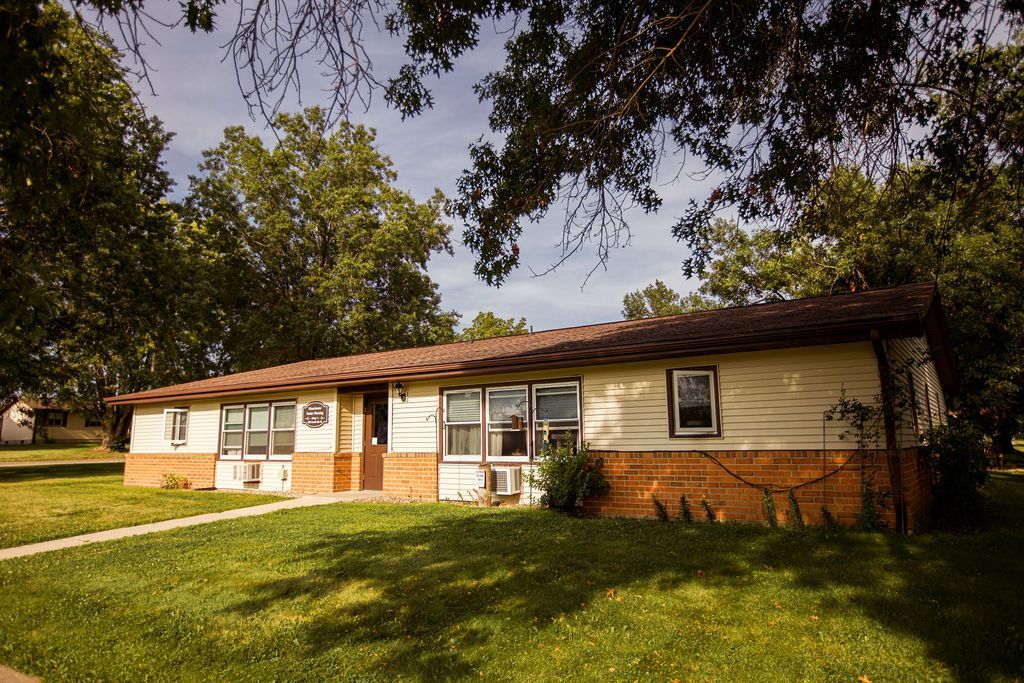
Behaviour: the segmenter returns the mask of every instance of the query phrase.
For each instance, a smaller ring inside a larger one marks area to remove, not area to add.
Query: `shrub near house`
[[[531,503],[542,497],[533,473],[545,449],[588,443],[591,457],[603,459],[608,489],[586,500],[586,511],[600,515],[651,516],[651,496],[674,503],[684,496],[721,520],[765,521],[765,489],[784,495],[770,506],[784,519],[798,509],[807,522],[818,523],[827,517],[849,525],[864,511],[864,491],[870,485],[880,521],[891,528],[909,528],[924,511],[930,499],[930,474],[919,466],[919,435],[945,421],[944,389],[956,381],[941,303],[932,285],[913,286],[547,331],[515,336],[303,362],[109,398],[110,403],[135,405],[135,422],[125,483],[155,486],[166,471],[188,477],[198,487],[301,491],[382,490],[386,495],[423,500],[468,500],[477,497],[481,469],[499,501]],[[879,403],[884,379],[908,384],[906,414],[865,445],[842,439],[850,426],[824,417],[842,397],[868,405]]]

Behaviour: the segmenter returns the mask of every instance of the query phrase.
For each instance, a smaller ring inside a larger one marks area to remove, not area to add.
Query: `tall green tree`
[[[159,158],[169,137],[158,122],[144,114],[108,39],[81,26],[56,4],[25,5],[4,5],[0,16],[12,32],[3,34],[5,52],[26,50],[1,67],[5,71],[2,116],[10,125],[0,133],[0,261],[3,265],[3,324],[0,328],[4,391],[52,399],[102,419],[107,445],[124,434],[130,413],[106,407],[103,396],[146,388],[202,373],[206,349],[186,336],[188,314],[177,302],[189,289],[181,273],[181,252],[176,243],[173,218],[163,197],[171,184]]]
[[[640,290],[629,292],[624,296],[622,314],[623,318],[629,320],[681,314],[695,311],[706,310],[718,307],[717,302],[697,292],[682,295],[666,285],[662,280],[658,280]]]
[[[1013,450],[1012,438],[1024,425],[1024,278],[1024,222],[1014,208],[1014,178],[1008,170],[998,171],[984,193],[966,193],[951,205],[935,187],[935,170],[919,167],[906,173],[912,184],[894,193],[854,172],[844,171],[832,182],[837,191],[822,194],[799,233],[784,239],[769,229],[745,231],[735,226],[720,225],[714,234],[713,259],[698,292],[712,302],[728,305],[861,290],[926,281],[937,281],[949,318],[953,345],[962,381],[952,397],[951,408],[982,426],[1002,452]],[[944,219],[956,215],[957,225],[948,230]]]
[[[476,272],[489,283],[501,283],[519,262],[518,242],[525,228],[555,209],[565,211],[563,242],[571,252],[591,240],[601,258],[625,237],[625,206],[656,212],[663,202],[656,176],[674,176],[686,158],[713,172],[713,187],[679,216],[671,232],[693,249],[684,266],[687,275],[700,274],[711,258],[713,217],[730,208],[744,224],[762,222],[787,229],[838,166],[857,166],[879,178],[892,176],[911,159],[928,159],[967,187],[984,180],[987,168],[1007,162],[1013,148],[990,143],[1020,107],[998,97],[978,98],[993,63],[991,45],[1020,26],[1024,11],[1020,0],[820,0],[742,0],[730,2],[621,2],[606,0],[442,0],[430,2],[294,0],[294,6],[259,2],[223,23],[235,30],[227,42],[249,104],[264,113],[302,81],[302,56],[317,60],[342,111],[382,84],[386,100],[408,117],[434,106],[430,80],[459,68],[490,27],[514,27],[505,43],[502,64],[476,84],[478,94],[490,107],[490,132],[472,146],[470,166],[460,179],[455,209],[467,225],[463,240],[477,255]],[[364,48],[375,25],[401,39],[409,61],[394,74],[375,74]],[[182,23],[192,30],[213,30],[222,7],[217,0],[182,2]],[[123,18],[129,28],[145,7],[143,1],[84,0],[103,13]],[[943,127],[943,119],[956,109],[962,127]]]
[[[227,128],[223,143],[205,152],[199,175],[192,178],[181,229],[191,255],[207,272],[204,287],[223,337],[220,350],[223,369],[245,370],[293,361],[451,341],[459,315],[441,308],[439,289],[427,273],[428,260],[436,253],[450,253],[449,226],[443,221],[441,193],[422,203],[395,187],[396,176],[389,159],[374,148],[374,131],[344,123],[331,131],[324,110],[312,107],[299,114],[282,115],[276,120],[279,136],[272,148],[239,127]]]
[[[498,337],[528,334],[530,330],[525,317],[520,317],[517,321],[514,317],[502,318],[489,311],[481,311],[475,316],[470,324],[458,334],[458,341],[471,341]]]

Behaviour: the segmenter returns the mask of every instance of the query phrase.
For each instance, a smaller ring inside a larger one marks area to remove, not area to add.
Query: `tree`
[[[4,323],[0,331],[4,360],[3,391],[50,399],[98,417],[104,425],[104,446],[122,437],[129,423],[130,411],[108,408],[102,398],[114,393],[148,388],[202,372],[206,349],[187,336],[188,318],[176,299],[188,293],[187,281],[180,279],[182,258],[176,244],[170,207],[162,200],[171,183],[159,160],[169,136],[142,111],[107,38],[80,27],[56,4],[43,7],[3,8],[2,21],[16,23],[20,41],[4,44],[5,51],[20,44],[30,52],[26,63],[17,55],[18,68],[35,69],[29,81],[5,82],[3,98],[20,91],[25,102],[7,102],[0,114],[12,125],[0,134],[3,156],[0,165],[0,258],[4,266]]]
[[[1019,340],[1024,321],[1024,222],[1014,210],[1016,176],[1006,169],[996,172],[986,192],[967,194],[951,204],[944,199],[946,192],[935,185],[936,170],[919,166],[904,174],[911,184],[894,193],[854,172],[840,171],[833,180],[834,192],[823,193],[798,231],[785,240],[766,228],[748,233],[733,226],[714,232],[714,258],[699,292],[719,302],[754,302],[868,289],[933,280],[938,284],[950,321],[952,343],[962,380],[950,403],[953,409],[985,429],[1002,452],[1012,451],[1012,438],[1021,428],[1024,415],[1024,347]],[[958,217],[955,229],[947,230],[943,218],[951,213]]]
[[[692,293],[684,296],[669,287],[658,278],[654,283],[642,289],[627,293],[623,299],[623,307],[622,312],[623,318],[631,320],[679,314],[716,308],[715,302],[699,293]]]
[[[524,317],[520,317],[517,321],[514,317],[506,318],[497,317],[492,311],[481,311],[474,318],[471,324],[458,335],[458,341],[470,341],[507,336],[528,334],[530,330]]]
[[[330,133],[324,110],[312,107],[299,114],[281,114],[276,121],[280,137],[271,149],[239,127],[227,128],[223,143],[205,152],[199,175],[192,178],[181,227],[191,258],[202,265],[207,278],[202,287],[211,301],[217,327],[223,330],[220,361],[225,370],[239,371],[295,361],[451,341],[458,315],[441,309],[438,288],[425,271],[431,254],[450,252],[449,227],[442,219],[443,198],[439,192],[422,204],[393,186],[396,176],[389,159],[375,150],[372,130],[343,123]]]
[[[687,275],[701,274],[710,260],[712,218],[730,206],[744,224],[762,223],[788,228],[837,166],[856,166],[875,179],[889,179],[914,159],[937,160],[966,187],[983,180],[985,168],[1004,163],[1013,152],[1009,147],[987,144],[1020,107],[998,108],[1000,97],[979,98],[979,85],[993,65],[990,45],[1020,25],[1024,8],[1018,0],[853,2],[784,0],[723,2],[626,3],[603,0],[492,2],[481,0],[386,4],[383,0],[296,0],[292,3],[260,3],[241,9],[228,48],[238,69],[240,87],[252,107],[268,116],[301,81],[301,57],[316,58],[341,114],[379,88],[404,117],[418,114],[434,104],[428,80],[456,69],[460,59],[478,47],[484,27],[510,28],[502,65],[476,85],[480,98],[489,103],[492,138],[483,137],[471,148],[471,167],[462,175],[454,208],[467,225],[463,241],[477,253],[476,273],[489,283],[500,284],[519,263],[518,241],[525,227],[560,203],[566,210],[563,243],[568,254],[594,242],[600,259],[629,238],[623,210],[630,205],[652,213],[662,206],[656,176],[673,158],[694,160],[717,178],[707,195],[679,216],[672,233],[693,249],[683,266]],[[365,50],[364,26],[380,26],[403,41],[409,62],[387,76],[376,74]],[[143,1],[85,0],[105,16],[118,16],[128,36],[137,36]],[[215,29],[219,0],[190,0],[182,4],[182,23],[194,31]],[[962,111],[963,128],[943,127],[944,109]],[[945,93],[946,105],[939,106],[935,93]]]

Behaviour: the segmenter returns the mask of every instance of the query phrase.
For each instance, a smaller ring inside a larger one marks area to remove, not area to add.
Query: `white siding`
[[[32,418],[29,414],[27,406],[17,402],[1,415],[2,427],[0,427],[0,444],[30,444],[32,440]]]
[[[337,393],[335,389],[324,389],[316,391],[300,393],[297,397],[297,422],[295,451],[300,452],[318,452],[331,453],[336,452],[336,437],[339,413],[337,405]],[[329,409],[329,419],[327,424],[316,429],[312,429],[302,424],[301,419],[303,405],[313,401],[319,401],[325,403]]]
[[[456,463],[441,463],[438,468],[439,500],[456,501],[471,503],[476,501],[477,490],[476,485],[476,473],[480,466],[476,464]],[[529,475],[534,469],[532,465],[523,465],[523,492],[518,498],[518,502],[522,504],[532,504],[538,502],[542,492],[533,488],[529,481]],[[495,496],[496,501],[508,500],[515,497]]]
[[[917,434],[914,430],[913,414],[906,414],[901,422],[898,436],[901,447],[909,447],[919,444],[918,437],[930,428],[946,422],[946,407],[944,393],[935,363],[926,340],[922,338],[908,338],[890,341],[888,347],[891,368],[900,387],[906,390],[907,377],[908,371],[913,378],[917,409]]]
[[[363,453],[363,396],[359,394],[353,396],[352,412],[353,416],[351,434],[351,452],[356,453]]]
[[[235,403],[285,400],[294,399],[297,405],[295,450],[299,452],[334,452],[338,415],[335,389],[322,389],[288,394],[272,394],[247,397],[239,397],[236,401],[226,398],[198,401],[181,401],[165,404],[140,405],[135,407],[134,424],[131,447],[132,453],[214,453],[218,451],[221,406]],[[189,407],[189,420],[186,443],[175,446],[164,440],[164,408]],[[302,406],[312,401],[320,401],[328,405],[329,419],[327,424],[317,429],[311,429],[301,423]]]
[[[354,415],[353,412],[353,403],[354,397],[350,394],[338,394],[338,428],[337,441],[339,448],[339,452],[348,452],[351,447],[353,440],[352,432]]]
[[[215,488],[220,489],[257,490],[271,492],[281,492],[290,491],[291,483],[291,462],[262,462],[262,469],[261,480],[258,484],[252,483],[247,484],[233,478],[234,466],[241,464],[237,461],[218,461],[216,465],[215,478]]]
[[[773,449],[778,450],[801,450],[827,448],[848,447],[838,436],[846,427],[836,422],[826,423],[823,439],[823,413],[836,403],[844,388],[847,396],[873,404],[880,390],[877,362],[869,342],[606,365],[456,379],[448,382],[409,382],[406,386],[410,398],[404,403],[395,401],[392,419],[397,427],[393,439],[393,451],[434,452],[438,448],[436,422],[426,417],[437,410],[437,394],[443,387],[574,376],[583,377],[583,434],[594,449],[624,451]],[[709,438],[669,438],[666,370],[671,367],[718,366],[721,400],[722,436]]]
[[[438,404],[438,384],[420,382],[407,384],[407,400],[403,401],[395,397],[392,403],[391,422],[392,437],[389,448],[390,452],[438,452],[438,426],[437,422]]]
[[[477,464],[466,464],[440,463],[438,469],[439,499],[444,500],[470,502],[474,501],[476,497],[476,473],[479,468]]]

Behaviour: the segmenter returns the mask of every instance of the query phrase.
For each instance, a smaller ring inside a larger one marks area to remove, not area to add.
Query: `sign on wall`
[[[306,426],[314,429],[319,428],[327,424],[329,420],[329,407],[321,401],[314,401],[304,405],[302,413],[302,423]]]

